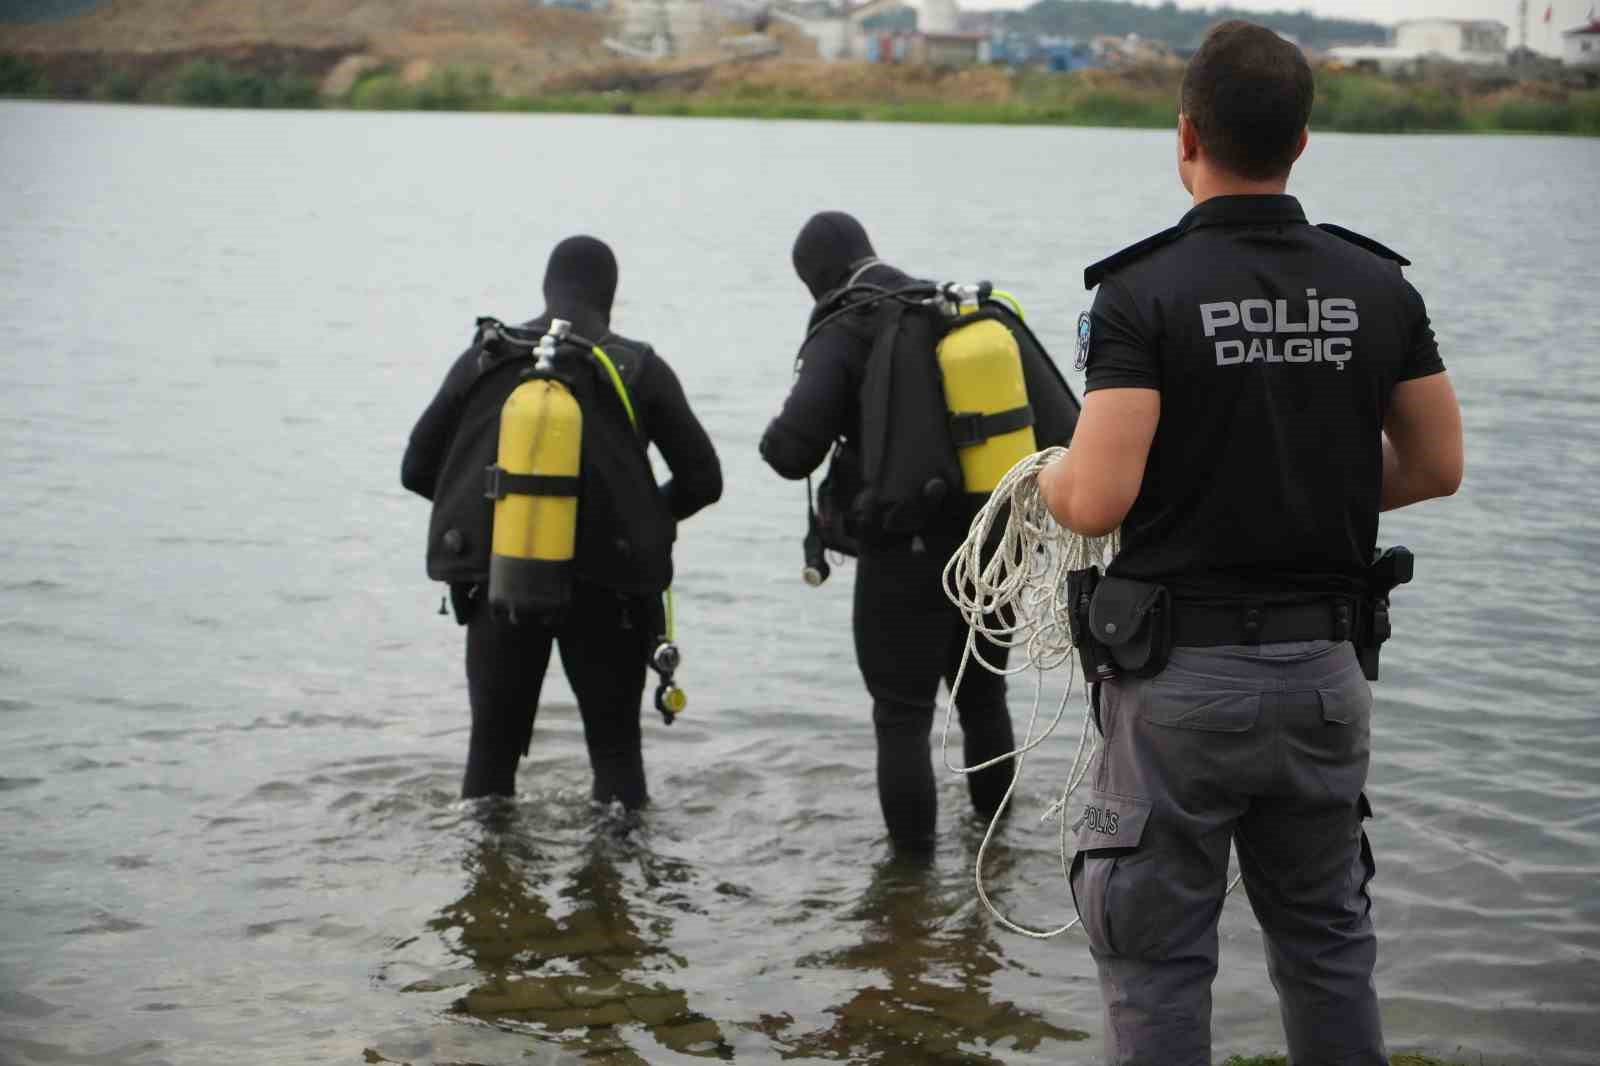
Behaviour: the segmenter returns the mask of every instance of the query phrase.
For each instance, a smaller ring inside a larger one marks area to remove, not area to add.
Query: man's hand
[[[1107,388],[1088,393],[1068,453],[1041,471],[1038,482],[1049,510],[1061,525],[1083,536],[1105,536],[1120,526],[1138,495],[1160,413],[1160,392],[1153,389],[1131,388]]]
[[[1464,465],[1464,447],[1460,408],[1448,375],[1443,372],[1399,383],[1394,390],[1384,427],[1382,487],[1379,508],[1385,512],[1432,498],[1452,495],[1460,486]]]

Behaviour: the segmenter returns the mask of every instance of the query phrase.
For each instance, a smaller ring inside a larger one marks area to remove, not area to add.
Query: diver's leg
[[[853,625],[858,665],[871,697],[877,745],[877,780],[880,802],[891,840],[900,851],[924,851],[934,846],[937,820],[937,799],[930,747],[935,695],[943,662],[944,619],[927,609],[930,591],[937,596],[937,585],[930,582],[925,550],[919,541],[863,549],[857,566]]]
[[[631,811],[649,802],[642,756],[641,706],[652,639],[649,603],[623,599],[609,590],[579,587],[574,590],[574,605],[558,637],[563,667],[578,702],[593,774],[593,798],[604,804],[616,799]]]
[[[967,644],[969,627],[954,606],[947,603],[945,607],[950,626],[944,671],[945,682],[951,688],[963,735],[963,766],[974,766],[1006,754],[1016,746],[1007,697],[1006,677],[984,668],[978,657],[996,669],[1005,669],[1010,649],[991,644],[980,636],[973,641],[975,656],[967,665],[958,692],[955,685]],[[1011,783],[1014,773],[1014,761],[1007,760],[987,769],[966,775],[970,799],[977,813],[984,818],[992,818]]]
[[[488,609],[478,609],[466,625],[466,666],[472,722],[461,796],[468,799],[489,795],[514,796],[517,764],[529,745],[540,692],[550,656],[552,632],[538,624],[515,625],[495,618]]]

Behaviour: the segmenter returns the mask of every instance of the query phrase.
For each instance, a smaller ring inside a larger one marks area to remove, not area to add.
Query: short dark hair
[[[1271,30],[1243,20],[1230,20],[1212,27],[1188,65],[1182,84],[1180,107],[1194,127],[1205,152],[1226,169],[1250,180],[1265,180],[1286,175],[1294,163],[1300,134],[1308,124],[1314,98],[1314,83],[1310,66],[1300,49]]]

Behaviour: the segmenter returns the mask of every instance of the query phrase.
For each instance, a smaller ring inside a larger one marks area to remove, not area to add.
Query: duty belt
[[[1335,598],[1310,603],[1274,604],[1249,601],[1226,604],[1173,603],[1172,608],[1172,646],[1192,646],[1244,645],[1317,640],[1346,641],[1356,637],[1357,600]]]

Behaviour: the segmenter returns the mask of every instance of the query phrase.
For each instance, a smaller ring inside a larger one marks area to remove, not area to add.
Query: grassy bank
[[[502,94],[487,70],[448,67],[411,80],[389,67],[366,72],[339,96],[320,96],[315,80],[303,73],[255,71],[215,59],[195,59],[174,70],[142,79],[114,69],[78,98],[212,107],[602,113],[666,116],[803,119],[854,121],[1168,128],[1173,122],[1178,72],[1170,69],[1112,74],[1101,71],[1062,75],[984,67],[951,72],[857,64],[769,64],[655,75],[632,67],[580,73],[555,80],[537,95]],[[1322,71],[1312,123],[1316,130],[1359,132],[1530,132],[1600,136],[1600,90],[1572,88],[1550,83],[1499,83],[1490,88],[1463,82],[1405,80],[1364,73]],[[0,95],[51,97],[49,73],[24,57],[0,56]]]
[[[1234,1055],[1221,1066],[1290,1066],[1290,1060],[1282,1055]],[[1389,1066],[1461,1066],[1461,1063],[1448,1063],[1440,1058],[1430,1058],[1426,1055],[1411,1055],[1405,1052],[1401,1052],[1396,1055],[1389,1055]]]
[[[1389,1066],[1463,1066],[1457,1061],[1447,1061],[1425,1055],[1415,1055],[1409,1052],[1399,1052],[1389,1056]],[[1282,1055],[1234,1055],[1221,1066],[1290,1066],[1290,1060]]]

